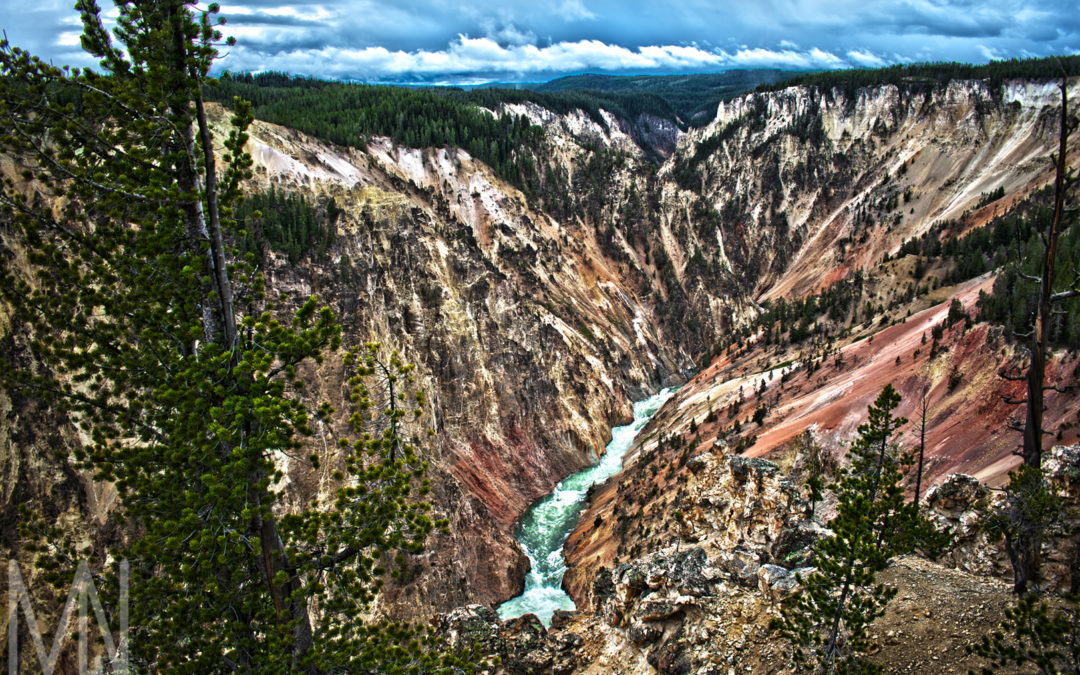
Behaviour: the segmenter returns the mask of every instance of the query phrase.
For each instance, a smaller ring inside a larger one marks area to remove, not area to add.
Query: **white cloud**
[[[793,49],[772,50],[758,47],[751,47],[743,46],[733,54],[721,52],[725,59],[727,66],[758,67],[813,68],[841,68],[851,65],[830,52],[815,48],[805,51],[797,51]]]
[[[236,70],[276,69],[316,75],[391,80],[419,72],[426,81],[476,81],[519,73],[555,76],[577,70],[600,70],[665,72],[732,67],[831,68],[929,60],[985,61],[989,59],[1074,53],[1080,45],[1080,18],[1076,0],[757,0],[750,2],[719,2],[715,0],[675,0],[665,3],[636,0],[468,0],[315,0],[306,4],[285,0],[223,0],[222,15],[229,19],[224,31],[241,39],[223,66]],[[45,58],[87,65],[94,60],[78,52],[75,32],[82,28],[69,0],[0,0],[0,25],[13,42]],[[101,2],[107,27],[113,27],[117,10],[112,2]],[[444,78],[430,70],[441,62],[451,69]],[[488,37],[497,48],[466,42]],[[559,72],[560,63],[572,70]],[[484,64],[484,53],[494,61]]]
[[[588,20],[596,18],[596,15],[585,6],[582,0],[562,0],[562,1],[556,12],[560,17],[567,21]]]
[[[985,59],[989,61],[994,60],[1002,60],[1007,58],[1006,54],[1000,50],[981,45],[978,49]]]
[[[736,67],[838,68],[860,63],[872,54],[866,53],[846,60],[830,52],[815,48],[803,52],[793,49],[773,50],[745,47],[733,52],[682,45],[652,45],[630,48],[597,40],[564,41],[542,46],[523,41],[527,36],[510,27],[484,37],[460,35],[443,50],[390,50],[380,46],[353,48],[328,46],[316,49],[294,50],[267,55],[236,49],[222,66],[234,70],[278,70],[329,77],[380,80],[414,77],[495,75],[500,74],[525,75],[590,71],[639,72],[713,70]]]
[[[81,45],[81,32],[73,31],[66,31],[59,34],[56,39],[54,44],[61,47],[77,47]]]
[[[881,67],[887,65],[887,61],[879,57],[868,50],[860,50],[856,49],[848,51],[846,55],[851,61],[860,66],[865,67]]]

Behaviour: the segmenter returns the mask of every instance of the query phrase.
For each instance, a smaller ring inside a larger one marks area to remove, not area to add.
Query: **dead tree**
[[[1069,169],[1067,159],[1068,139],[1078,125],[1076,115],[1070,115],[1068,104],[1068,78],[1064,74],[1059,85],[1061,98],[1059,147],[1052,159],[1055,170],[1053,211],[1048,231],[1039,233],[1043,244],[1043,254],[1039,276],[1018,272],[1020,277],[1038,285],[1038,300],[1032,331],[1019,336],[1028,340],[1029,364],[1025,374],[1000,373],[1007,379],[1026,382],[1026,396],[1021,400],[1006,398],[1008,402],[1025,405],[1025,419],[1022,425],[1010,424],[1023,435],[1022,449],[1017,453],[1026,465],[1041,473],[1044,435],[1050,433],[1044,429],[1045,393],[1049,390],[1063,391],[1059,387],[1045,383],[1049,331],[1054,306],[1068,299],[1080,295],[1080,278],[1074,278],[1071,288],[1054,293],[1055,267],[1059,236],[1064,226],[1066,216],[1075,212],[1075,207],[1066,207],[1066,197],[1075,183],[1075,172]],[[1026,532],[1025,536],[1012,536],[1006,531],[1006,547],[1014,568],[1014,592],[1019,593],[1036,590],[1028,586],[1038,584],[1040,535],[1032,532],[1028,523],[1015,523],[1015,532]]]
[[[921,484],[923,475],[927,416],[929,407],[929,400],[928,396],[929,388],[928,384],[924,389],[921,400],[920,407],[921,416],[920,441],[917,465],[916,484],[914,498],[914,504],[919,507],[921,492]]]

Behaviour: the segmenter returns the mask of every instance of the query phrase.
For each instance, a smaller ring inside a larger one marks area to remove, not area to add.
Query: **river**
[[[522,518],[518,526],[517,539],[530,560],[531,566],[523,594],[503,603],[497,610],[503,620],[531,613],[536,614],[545,626],[549,626],[554,610],[575,610],[575,603],[560,587],[566,569],[563,554],[563,544],[576,525],[589,487],[607,480],[621,469],[623,460],[635,437],[651,417],[673,393],[674,389],[664,389],[659,393],[633,405],[634,420],[630,425],[612,428],[612,439],[599,463],[569,476],[558,484],[552,493],[535,503]]]

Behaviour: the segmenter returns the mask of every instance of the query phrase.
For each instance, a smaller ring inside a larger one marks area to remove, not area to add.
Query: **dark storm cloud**
[[[579,71],[638,72],[690,72],[754,66],[825,68],[869,66],[923,60],[986,61],[990,59],[1076,53],[1080,48],[1080,3],[1076,0],[992,0],[758,0],[752,3],[711,0],[628,1],[624,0],[469,0],[331,0],[295,4],[278,0],[236,0],[222,4],[228,32],[239,40],[221,65],[234,71],[271,69],[333,77],[396,81],[459,81],[489,79],[538,79]],[[10,0],[0,0],[0,23],[12,41],[58,62],[71,61],[78,47],[78,22],[67,0],[41,0],[29,8]]]
[[[250,14],[234,15],[227,21],[233,26],[241,25],[246,26],[277,26],[309,30],[328,27],[326,23],[301,17],[275,15],[264,12],[258,11]]]

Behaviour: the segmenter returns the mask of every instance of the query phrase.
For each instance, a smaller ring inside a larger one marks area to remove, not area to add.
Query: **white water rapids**
[[[589,487],[605,481],[620,470],[624,457],[636,435],[650,418],[673,393],[673,389],[665,389],[659,393],[633,405],[634,420],[630,425],[612,428],[612,439],[599,463],[569,476],[558,484],[550,495],[540,500],[527,511],[519,524],[517,537],[531,564],[523,594],[503,603],[497,610],[503,620],[531,613],[535,614],[545,626],[549,626],[554,611],[560,609],[572,610],[576,607],[572,600],[560,587],[566,569],[562,545],[576,525]]]

